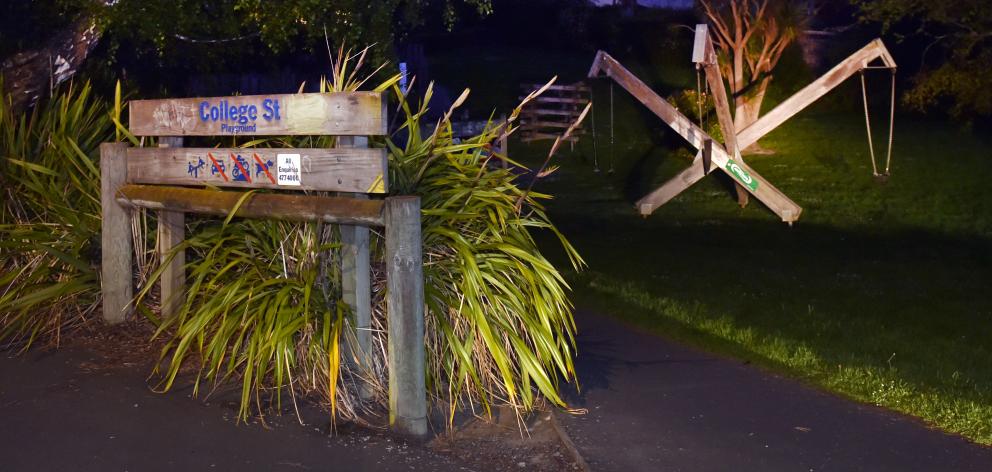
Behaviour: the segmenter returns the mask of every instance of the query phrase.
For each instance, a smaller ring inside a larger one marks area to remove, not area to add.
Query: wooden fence
[[[589,86],[581,82],[569,85],[551,85],[542,95],[535,98],[524,107],[520,116],[520,139],[524,142],[559,138],[578,118],[586,105],[591,101],[591,90]],[[543,84],[528,84],[521,84],[522,95],[521,100],[528,94],[543,87]],[[585,131],[581,128],[577,128],[566,140],[573,145]]]

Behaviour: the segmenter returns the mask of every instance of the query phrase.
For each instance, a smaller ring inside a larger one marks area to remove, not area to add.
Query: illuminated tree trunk
[[[770,78],[765,78],[760,81],[753,92],[739,95],[735,97],[735,109],[734,122],[735,128],[739,131],[744,129],[759,119],[761,107],[763,102]]]
[[[739,132],[759,119],[762,103],[771,78],[771,73],[785,49],[794,39],[805,18],[798,16],[787,1],[753,0],[700,0],[701,4],[714,32],[714,42],[719,50],[721,73],[728,82],[735,109],[734,126]],[[752,152],[761,150],[757,142],[746,149]]]

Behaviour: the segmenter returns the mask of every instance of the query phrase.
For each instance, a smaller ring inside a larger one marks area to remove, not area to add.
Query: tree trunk
[[[735,103],[734,126],[738,133],[757,121],[760,115],[761,108],[770,79],[770,77],[765,77],[757,86],[754,91],[745,94],[735,99]],[[757,141],[746,148],[741,150],[742,153],[757,154],[768,154],[770,151],[761,147]]]
[[[37,49],[20,52],[4,61],[0,67],[3,77],[3,92],[8,96],[14,110],[19,110],[31,105],[46,93],[50,93],[56,86],[72,77],[76,73],[97,44],[101,36],[94,17],[83,17],[66,30],[57,33],[47,43],[43,44]]]

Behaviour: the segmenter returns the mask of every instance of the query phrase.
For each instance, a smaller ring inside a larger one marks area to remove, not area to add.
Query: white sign
[[[295,186],[301,186],[301,163],[300,154],[277,154],[277,181],[278,185]]]

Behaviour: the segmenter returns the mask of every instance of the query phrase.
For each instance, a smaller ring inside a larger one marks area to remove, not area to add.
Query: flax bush
[[[420,195],[422,208],[429,392],[437,404],[446,404],[451,413],[463,406],[487,412],[493,404],[509,404],[524,412],[543,398],[562,406],[558,382],[574,380],[575,331],[567,285],[559,271],[541,253],[531,233],[544,230],[555,235],[575,269],[583,265],[581,258],[548,218],[539,202],[549,196],[528,190],[530,177],[494,164],[510,157],[494,154],[491,143],[513,132],[519,106],[505,123],[490,122],[478,136],[458,142],[452,137],[450,116],[468,95],[467,90],[439,121],[426,122],[432,89],[414,105],[397,87],[394,75],[373,90],[392,93],[398,115],[392,136],[373,139],[372,146],[388,148],[391,193]],[[340,235],[334,225],[189,217],[186,240],[167,257],[186,252],[187,287],[175,316],[161,319],[155,289],[162,268],[145,257],[154,243],[141,212],[135,218],[135,247],[139,260],[137,306],[157,327],[156,336],[164,342],[158,369],[161,391],[171,388],[191,364],[197,393],[236,381],[241,387],[241,419],[283,405],[283,399],[312,394],[326,402],[334,418],[365,421],[384,411],[387,395],[385,286],[381,235],[372,231],[373,347],[369,362],[353,362],[346,342],[353,333],[350,310],[341,298]],[[0,212],[0,342],[27,344],[36,339],[58,339],[60,331],[97,312],[99,297],[99,143],[127,138],[134,145],[147,144],[130,135],[121,119],[120,91],[112,107],[92,98],[89,87],[80,87],[38,106],[30,116],[20,118],[1,108],[4,199]],[[374,74],[360,74],[365,53],[352,56],[339,49],[330,79],[321,82],[321,92],[356,91]],[[287,137],[226,144],[245,146],[331,147],[333,137]]]
[[[7,100],[0,101],[0,249],[0,347],[27,346],[37,340],[58,343],[64,328],[77,326],[97,309],[99,300],[98,268],[100,219],[99,143],[115,139],[110,107],[103,101],[93,97],[90,85],[71,86],[25,113],[14,111]]]

